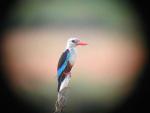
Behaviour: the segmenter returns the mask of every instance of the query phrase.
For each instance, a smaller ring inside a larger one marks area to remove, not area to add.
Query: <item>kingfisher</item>
[[[58,85],[58,89],[57,89],[59,93],[62,89],[63,89],[68,86],[69,81],[71,77],[71,70],[74,65],[76,58],[76,47],[79,46],[84,46],[88,44],[84,42],[81,42],[78,38],[74,37],[69,39],[68,39],[67,43],[66,48],[62,54],[59,60],[57,70]]]
[[[58,86],[57,90],[58,90],[57,100],[55,106],[55,112],[53,113],[61,113],[63,111],[65,104],[65,103],[67,99],[66,94],[68,85],[71,78],[71,70],[74,65],[76,58],[76,47],[80,45],[83,46],[88,44],[84,42],[81,42],[78,38],[74,37],[69,39],[68,39],[66,48],[62,54],[59,60],[57,68],[57,74]]]

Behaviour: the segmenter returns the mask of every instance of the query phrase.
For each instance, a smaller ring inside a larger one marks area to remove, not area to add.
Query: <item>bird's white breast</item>
[[[61,91],[65,88],[68,87],[70,79],[71,79],[71,75],[69,73],[65,78],[61,84],[59,91]]]
[[[71,64],[72,65],[74,65],[76,58],[76,50],[74,49],[70,49],[70,55],[71,53],[69,61]]]

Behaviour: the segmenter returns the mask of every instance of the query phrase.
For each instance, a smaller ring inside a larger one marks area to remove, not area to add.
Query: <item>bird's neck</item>
[[[75,50],[75,47],[73,46],[68,45],[67,44],[66,49],[71,50]]]
[[[70,51],[76,51],[75,47],[71,47],[73,48],[66,48]]]
[[[66,49],[68,49],[71,53],[75,53],[76,55],[76,48],[74,47],[66,47]]]

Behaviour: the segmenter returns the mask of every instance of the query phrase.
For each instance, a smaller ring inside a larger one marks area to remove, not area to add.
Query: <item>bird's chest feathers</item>
[[[76,58],[76,50],[74,49],[70,49],[70,55],[69,62],[72,64],[70,65],[74,65]]]

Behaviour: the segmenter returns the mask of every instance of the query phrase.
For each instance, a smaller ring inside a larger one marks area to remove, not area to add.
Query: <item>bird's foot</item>
[[[70,75],[71,78],[71,72],[66,72],[68,73],[64,72],[65,76]]]

